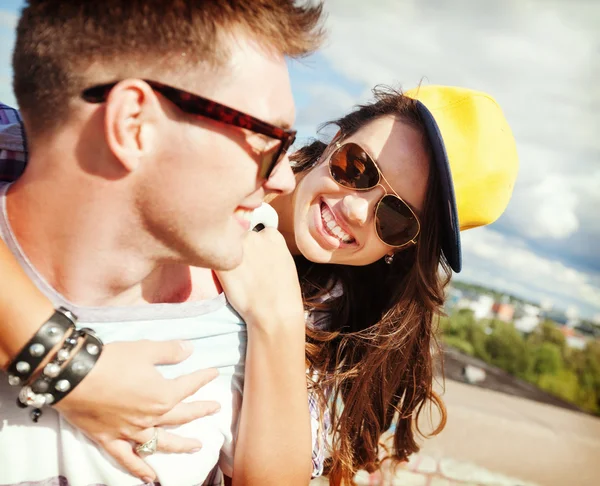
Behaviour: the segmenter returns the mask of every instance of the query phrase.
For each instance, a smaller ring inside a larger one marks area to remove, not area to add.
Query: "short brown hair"
[[[94,63],[111,67],[116,75],[136,77],[135,70],[144,64],[165,69],[202,62],[217,68],[228,59],[223,34],[233,30],[241,30],[266,48],[291,57],[305,56],[318,48],[323,36],[321,3],[299,5],[293,0],[105,0],[101,1],[73,0],[29,0],[23,11],[17,27],[17,34],[13,57],[13,86],[16,97],[31,132],[43,131],[51,127],[66,116],[70,100],[78,96],[90,81],[84,75]]]

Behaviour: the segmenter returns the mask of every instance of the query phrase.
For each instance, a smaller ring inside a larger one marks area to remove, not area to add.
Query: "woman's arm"
[[[310,422],[306,381],[303,321],[293,322],[296,318],[280,316],[289,323],[290,328],[268,330],[262,329],[249,330],[244,393],[239,432],[234,463],[234,485],[267,484],[306,485],[310,480],[312,468]],[[296,323],[301,332],[293,328]]]
[[[297,274],[293,260],[280,233],[268,228],[258,233],[249,233],[244,245],[244,263],[234,271],[218,273],[231,304],[246,321],[248,328],[248,340],[242,408],[234,461],[233,485],[307,485],[311,478],[312,462],[311,430],[308,403],[305,354],[305,328],[304,313]]]
[[[21,349],[37,331],[42,323],[52,315],[54,310],[52,304],[42,294],[26,275],[2,240],[0,238],[0,369],[6,370],[11,361]]]

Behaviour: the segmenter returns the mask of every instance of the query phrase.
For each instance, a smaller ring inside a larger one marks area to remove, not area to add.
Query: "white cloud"
[[[353,97],[342,88],[338,86],[330,84],[311,84],[304,89],[309,98],[309,103],[299,112],[297,122],[298,129],[311,135],[314,135],[316,129],[321,123],[338,118],[348,112],[359,101]]]
[[[600,230],[600,218],[594,221],[583,215],[600,204],[600,169],[600,138],[596,135],[600,122],[600,86],[596,80],[600,70],[600,57],[596,48],[600,43],[600,3],[535,0],[480,1],[468,0],[447,3],[431,0],[365,2],[356,0],[329,0],[326,6],[330,13],[330,41],[323,54],[335,69],[349,78],[370,87],[378,83],[402,82],[403,86],[412,87],[424,77],[433,84],[458,84],[488,91],[499,100],[510,122],[517,140],[521,161],[519,181],[506,217],[525,237],[562,239],[576,235],[584,221]],[[596,191],[581,190],[582,180]]]
[[[458,0],[451,2],[416,0],[365,2],[361,0],[328,0],[330,39],[322,54],[332,69],[347,79],[364,87],[365,92],[379,82],[409,88],[420,82],[468,86],[492,93],[502,106],[515,134],[521,162],[521,168],[513,199],[497,226],[514,235],[507,237],[492,229],[473,230],[464,234],[465,268],[461,277],[517,293],[538,301],[549,298],[558,306],[565,308],[574,303],[590,316],[600,311],[600,275],[590,269],[600,267],[600,247],[593,242],[600,240],[600,219],[597,214],[600,203],[600,85],[597,81],[600,74],[600,2],[577,0]],[[314,95],[310,117],[320,121],[327,119],[319,109],[319,102],[326,104],[327,97]]]
[[[499,288],[538,302],[549,299],[556,305],[566,308],[575,304],[588,316],[600,312],[600,288],[597,284],[600,275],[575,269],[555,259],[546,258],[537,254],[518,238],[507,236],[488,228],[479,228],[462,233],[462,243],[464,263],[464,271],[460,275],[461,279],[474,281]]]

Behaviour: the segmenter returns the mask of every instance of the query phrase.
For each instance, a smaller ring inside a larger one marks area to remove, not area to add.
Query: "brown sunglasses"
[[[335,143],[335,149],[329,158],[329,171],[332,178],[342,187],[358,191],[369,191],[380,185],[382,178],[391,189],[391,185],[386,181],[381,171],[372,158],[360,145],[350,142],[343,144]],[[386,194],[380,199],[375,208],[375,222],[376,232],[380,240],[385,244],[396,248],[400,248],[410,244],[416,244],[417,238],[420,232],[420,223],[418,217],[409,205],[392,190],[393,194]]]
[[[279,143],[268,148],[262,153],[259,165],[259,179],[268,179],[276,165],[283,157],[295,140],[296,134],[295,130],[281,128],[242,112],[206,98],[158,82],[147,80],[143,80],[155,91],[177,106],[180,110],[188,114],[205,117],[225,124],[243,128],[279,141]],[[91,103],[102,103],[106,101],[111,90],[119,81],[93,86],[84,90],[81,95],[84,100]]]

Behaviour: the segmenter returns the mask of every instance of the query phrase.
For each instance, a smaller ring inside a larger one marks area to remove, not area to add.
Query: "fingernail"
[[[144,483],[145,484],[150,484],[150,485],[154,484],[154,480],[149,477],[143,477],[142,480]]]
[[[213,408],[214,409],[210,412],[213,414],[214,414],[220,411],[221,410],[221,406],[220,405]]]
[[[180,344],[183,350],[187,352],[189,352],[193,351],[193,345],[191,342],[187,341],[181,341]]]
[[[202,449],[199,447],[192,449],[188,452],[191,454],[199,452]]]

